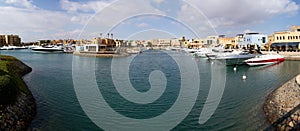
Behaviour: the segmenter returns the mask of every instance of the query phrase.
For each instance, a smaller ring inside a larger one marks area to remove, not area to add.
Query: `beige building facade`
[[[14,46],[20,46],[21,44],[21,38],[17,35],[0,35],[0,46],[9,46],[7,45]]]
[[[276,32],[268,37],[268,45],[267,47],[271,50],[287,51],[291,51],[300,50],[299,48],[300,40],[300,26],[291,26],[290,31],[286,31]]]

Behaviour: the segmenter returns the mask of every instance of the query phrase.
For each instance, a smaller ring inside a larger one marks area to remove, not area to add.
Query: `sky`
[[[249,0],[0,0],[0,34],[16,34],[20,36],[23,42],[37,41],[43,39],[90,39],[101,36],[106,38],[108,33],[113,34],[113,38],[118,39],[145,39],[168,38],[179,38],[183,36],[189,39],[198,38],[204,38],[211,35],[224,35],[231,37],[241,33],[256,32],[269,35],[276,31],[289,30],[290,25],[300,25],[300,13],[299,15],[300,0],[261,0],[257,1]]]

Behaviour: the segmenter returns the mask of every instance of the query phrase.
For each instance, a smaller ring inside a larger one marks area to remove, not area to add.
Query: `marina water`
[[[149,55],[138,55],[139,59],[134,59],[130,67],[130,81],[137,91],[144,92],[148,91],[152,85],[148,82],[149,74],[154,70],[163,70],[165,76],[167,80],[167,87],[163,97],[159,101],[150,106],[146,107],[130,103],[125,100],[116,92],[111,75],[111,70],[110,66],[112,58],[95,58],[74,56],[71,54],[52,54],[34,53],[28,50],[10,50],[8,51],[1,51],[1,54],[14,56],[33,68],[32,72],[23,77],[24,80],[32,92],[37,102],[37,114],[31,125],[31,129],[46,130],[101,130],[97,125],[92,122],[82,109],[77,99],[72,78],[72,62],[74,58],[82,61],[83,67],[85,62],[95,61],[95,71],[96,81],[102,94],[113,109],[124,116],[139,119],[145,119],[157,116],[170,108],[178,96],[180,89],[180,77],[176,62],[170,60],[169,56],[157,51],[147,52]],[[211,70],[213,70],[212,64],[218,64],[218,63],[198,58],[190,58],[197,62],[200,75],[200,88],[197,100],[193,108],[186,118],[178,125],[173,129],[178,130],[242,130],[246,129],[251,130],[266,129],[269,125],[264,117],[262,106],[267,95],[272,91],[296,75],[300,73],[300,61],[286,61],[282,63],[270,66],[257,67],[239,66],[235,72],[232,66],[226,66],[226,83],[224,93],[217,109],[210,119],[205,124],[198,124],[200,114],[205,102],[210,88],[211,80]],[[156,123],[153,128],[169,125],[168,123]],[[122,123],[105,123],[112,126]],[[242,80],[243,74],[247,75],[247,80]],[[126,58],[118,58],[119,60],[128,59],[135,56],[131,56]],[[109,118],[117,121],[119,118]]]

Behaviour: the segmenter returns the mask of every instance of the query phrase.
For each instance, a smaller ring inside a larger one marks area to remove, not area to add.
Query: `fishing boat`
[[[267,65],[283,62],[285,60],[284,57],[283,57],[280,55],[276,54],[276,55],[271,54],[269,55],[261,55],[257,56],[254,58],[252,58],[244,61],[250,66],[256,66],[263,65]]]

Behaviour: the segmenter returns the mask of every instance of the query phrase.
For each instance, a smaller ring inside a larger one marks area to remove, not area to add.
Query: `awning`
[[[298,47],[299,46],[299,42],[285,42],[283,43],[275,43],[271,44],[271,47],[282,47],[289,46]]]

